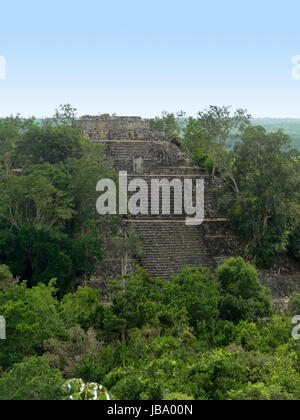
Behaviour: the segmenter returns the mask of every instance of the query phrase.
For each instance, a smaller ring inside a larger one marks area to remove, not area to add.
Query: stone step
[[[177,274],[184,266],[206,266],[214,269],[214,262],[210,255],[206,246],[205,239],[201,236],[197,227],[186,226],[181,223],[160,223],[135,223],[135,229],[138,237],[143,245],[145,254],[142,258],[142,265],[149,271],[152,276],[158,276],[166,281],[172,276]]]

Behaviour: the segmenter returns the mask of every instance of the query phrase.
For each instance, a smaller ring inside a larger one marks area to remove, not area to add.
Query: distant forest
[[[292,147],[296,148],[300,151],[300,119],[284,118],[257,118],[252,120],[253,125],[260,125],[264,127],[268,132],[275,132],[281,128],[284,132],[284,133],[289,135],[291,139],[292,143]]]

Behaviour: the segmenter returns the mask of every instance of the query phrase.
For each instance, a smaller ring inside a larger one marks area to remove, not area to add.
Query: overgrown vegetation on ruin
[[[269,268],[283,255],[287,253],[299,261],[300,237],[300,199],[299,195],[300,187],[300,151],[292,148],[290,138],[280,130],[275,132],[267,132],[262,126],[252,126],[250,115],[244,110],[231,111],[230,107],[216,107],[212,106],[207,110],[199,113],[197,118],[186,118],[182,112],[175,114],[164,113],[151,122],[153,129],[157,130],[162,140],[172,141],[180,144],[183,150],[188,153],[197,165],[207,168],[213,176],[220,176],[224,182],[224,186],[219,192],[219,204],[221,212],[228,217],[232,226],[248,244],[243,256],[253,261],[258,267]]]
[[[64,399],[69,397],[64,383],[73,378],[104,385],[100,398],[105,398],[106,389],[117,399],[140,400],[176,400],[185,399],[218,400],[229,399],[300,400],[300,346],[292,336],[292,316],[300,313],[300,295],[294,294],[290,301],[289,312],[284,315],[272,312],[270,292],[260,284],[255,268],[240,257],[227,260],[214,274],[204,267],[186,267],[169,282],[153,279],[143,268],[138,268],[135,275],[116,279],[111,288],[111,305],[101,304],[101,292],[85,287],[77,287],[78,280],[90,276],[103,255],[104,236],[95,221],[96,183],[103,177],[115,178],[115,174],[100,145],[87,142],[72,125],[75,115],[71,106],[65,106],[50,119],[40,122],[13,117],[0,120],[0,313],[7,321],[7,340],[0,340],[0,400]],[[231,114],[230,109],[213,107],[182,124],[182,115],[165,114],[151,123],[166,141],[173,141],[180,145],[196,162],[224,180],[219,203],[233,226],[248,243],[244,256],[262,266],[271,266],[284,252],[300,260],[299,182],[300,178],[299,153],[289,148],[289,138],[281,132],[268,133],[261,127],[253,127],[246,112],[241,110]],[[104,224],[115,224],[119,221],[104,220]]]

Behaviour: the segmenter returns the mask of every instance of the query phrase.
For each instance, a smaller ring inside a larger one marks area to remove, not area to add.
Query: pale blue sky
[[[101,1],[56,0],[48,1],[23,0],[6,2],[2,1],[0,8],[0,55],[6,58],[6,80],[0,80],[0,116],[20,112],[26,116],[33,114],[40,117],[51,114],[59,104],[70,103],[82,114],[114,113],[128,115],[155,116],[163,110],[175,111],[183,109],[191,115],[210,104],[246,107],[256,117],[300,117],[300,81],[292,78],[292,57],[300,53],[300,1],[257,0],[247,1],[158,0],[144,1],[129,0]]]

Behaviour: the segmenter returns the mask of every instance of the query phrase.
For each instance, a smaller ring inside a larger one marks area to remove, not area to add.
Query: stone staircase
[[[150,221],[144,221],[134,222],[136,232],[143,245],[145,254],[142,258],[142,265],[148,269],[154,277],[159,277],[167,281],[172,276],[178,273],[180,269],[187,265],[194,266],[202,265],[211,268],[215,268],[215,261],[210,255],[205,243],[205,239],[201,236],[197,226],[187,226],[181,222],[165,222],[164,220]]]
[[[238,244],[237,238],[228,229],[226,219],[217,214],[217,207],[214,190],[220,185],[220,180],[212,178],[207,171],[193,165],[190,159],[175,145],[171,143],[158,141],[145,120],[132,117],[109,118],[105,117],[85,117],[77,122],[77,126],[82,128],[84,133],[91,141],[103,143],[107,157],[113,160],[115,170],[128,172],[128,182],[133,178],[143,178],[149,187],[152,178],[174,180],[187,178],[191,179],[202,178],[205,182],[205,222],[199,226],[186,226],[185,221],[186,215],[178,216],[172,214],[167,216],[160,214],[156,216],[145,216],[125,217],[124,222],[133,227],[144,251],[143,256],[138,260],[129,259],[124,261],[117,256],[112,256],[108,250],[109,257],[99,265],[96,275],[89,281],[89,285],[101,289],[103,298],[108,296],[108,283],[119,274],[132,273],[138,262],[150,272],[152,276],[167,280],[178,273],[184,266],[206,266],[213,270],[226,258],[235,254]],[[150,200],[150,188],[147,194]],[[171,210],[173,205],[171,199]]]

